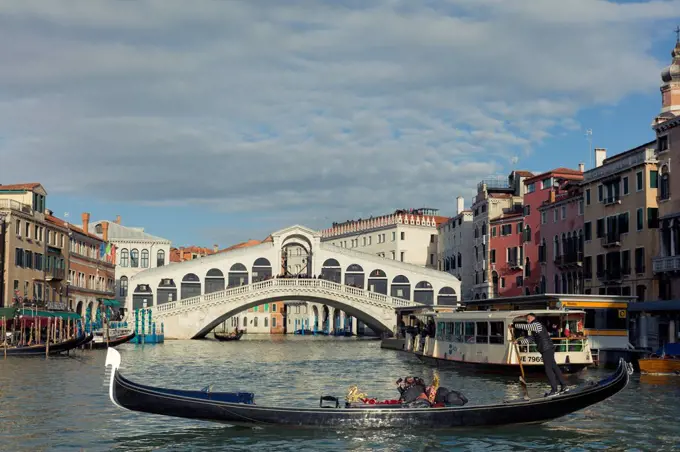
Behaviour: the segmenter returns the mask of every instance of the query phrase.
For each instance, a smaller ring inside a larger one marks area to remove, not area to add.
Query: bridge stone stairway
[[[187,334],[174,334],[168,330],[170,320],[200,311],[202,313],[200,331],[189,334],[190,337],[202,337],[211,329],[215,318],[224,313],[235,310],[241,306],[248,306],[258,301],[285,297],[295,301],[297,296],[301,299],[336,300],[374,318],[381,318],[384,326],[388,317],[395,318],[394,309],[398,307],[423,306],[420,303],[402,299],[321,279],[272,279],[246,285],[154,306],[153,310],[154,317],[166,323],[166,335],[186,338]]]

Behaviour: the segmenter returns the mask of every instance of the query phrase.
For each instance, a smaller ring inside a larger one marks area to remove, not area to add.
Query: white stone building
[[[350,220],[343,223],[334,223],[332,227],[321,231],[322,237],[322,242],[329,243],[339,247],[377,255],[389,259],[436,269],[438,265],[437,258],[438,233],[437,226],[449,219],[438,214],[438,210],[426,208],[415,209],[398,210],[391,214],[367,219]]]
[[[120,216],[118,216],[115,222],[104,220],[90,223],[89,230],[99,236],[103,234],[102,223],[108,223],[108,239],[116,248],[116,272],[115,295],[121,306],[125,306],[125,301],[128,294],[129,282],[132,277],[145,270],[152,268],[165,266],[170,263],[170,253],[171,241],[145,232],[143,227],[122,226]]]
[[[464,201],[463,197],[458,197],[456,216],[438,226],[438,252],[439,270],[448,272],[458,278],[461,282],[461,296],[463,300],[472,299],[475,282],[475,276],[474,267],[472,262],[474,237],[473,211],[464,209]]]

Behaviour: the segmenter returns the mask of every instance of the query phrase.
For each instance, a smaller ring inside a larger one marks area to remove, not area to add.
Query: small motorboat
[[[493,404],[415,408],[397,404],[382,404],[355,406],[348,404],[341,407],[338,398],[322,396],[319,408],[270,407],[255,405],[253,393],[212,392],[209,386],[200,391],[161,388],[139,384],[124,377],[120,372],[121,356],[117,350],[109,347],[105,364],[108,377],[109,397],[116,406],[133,411],[244,426],[256,426],[279,425],[294,427],[346,429],[399,428],[415,427],[420,428],[444,429],[456,427],[493,426],[546,422],[586,408],[609,398],[625,388],[633,371],[632,365],[620,359],[616,372],[598,382],[591,382],[556,396],[530,400],[520,399]],[[324,406],[324,400],[335,402],[331,407]]]
[[[645,374],[664,375],[680,375],[680,343],[674,343],[672,344],[667,344],[656,352],[648,357],[639,359],[638,361],[641,373]]]
[[[245,331],[241,330],[237,332],[239,333],[231,332],[233,333],[221,332],[215,332],[213,333],[215,338],[220,341],[236,341],[240,340],[244,333],[244,332]]]
[[[107,340],[105,333],[95,332],[94,338],[91,345],[91,349],[105,349],[109,347],[114,347],[128,342],[135,338],[136,334],[135,332],[130,332],[123,334],[109,335],[109,339]]]

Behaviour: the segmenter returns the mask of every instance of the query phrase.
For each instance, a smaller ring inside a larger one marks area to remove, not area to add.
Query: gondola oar
[[[517,343],[515,340],[513,328],[511,327],[510,329],[512,342],[514,346],[519,365],[521,373],[519,380],[523,388],[524,392],[524,400],[530,400],[528,392],[527,384],[525,380],[525,374],[523,368],[521,357],[519,352],[519,348]]]

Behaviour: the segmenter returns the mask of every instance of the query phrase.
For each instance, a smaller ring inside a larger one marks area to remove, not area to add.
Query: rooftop
[[[86,233],[83,229],[73,224],[52,215],[48,214],[44,216],[46,221],[55,225],[78,233],[101,242],[104,240],[99,236],[90,232]]]
[[[170,243],[167,239],[152,235],[144,232],[144,228],[124,226],[115,222],[106,220],[101,220],[96,222],[90,223],[90,227],[94,228],[102,223],[106,222],[109,224],[108,235],[109,240],[143,240]],[[97,233],[98,237],[101,234]]]
[[[6,185],[0,184],[0,191],[26,191],[34,189],[42,185],[39,183],[23,183],[21,184],[14,184]]]

